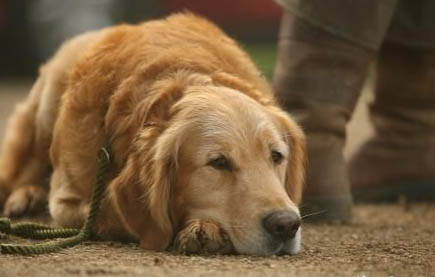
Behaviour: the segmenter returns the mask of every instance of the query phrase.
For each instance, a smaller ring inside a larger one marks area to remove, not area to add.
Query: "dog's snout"
[[[263,220],[263,225],[267,232],[271,235],[276,239],[279,239],[284,241],[294,237],[299,228],[301,223],[299,215],[293,211],[278,211],[267,215]]]

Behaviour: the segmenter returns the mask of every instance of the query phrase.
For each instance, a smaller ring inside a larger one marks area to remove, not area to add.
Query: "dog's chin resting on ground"
[[[16,109],[9,122],[0,158],[0,199],[4,214],[11,217],[36,212],[48,201],[49,212],[56,225],[67,227],[81,227],[86,219],[97,172],[97,152],[103,146],[110,148],[111,162],[108,172],[107,189],[96,225],[98,235],[108,238],[133,237],[144,249],[160,251],[173,249],[186,253],[237,253],[263,255],[299,252],[301,237],[299,209],[304,171],[305,138],[301,130],[291,117],[280,109],[269,86],[246,53],[217,27],[203,18],[186,13],[136,25],[121,25],[83,34],[66,42],[40,70],[40,74],[29,95]]]
[[[300,252],[301,248],[301,231],[299,227],[293,238],[285,242],[275,241],[266,242],[266,247],[263,247],[256,249],[252,247],[235,249],[228,234],[214,221],[202,220],[192,220],[187,223],[186,227],[177,234],[171,249],[180,253],[191,254],[233,254],[238,253],[259,255],[288,254],[296,254]]]

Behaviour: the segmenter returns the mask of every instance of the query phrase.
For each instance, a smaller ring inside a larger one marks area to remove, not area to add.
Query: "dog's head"
[[[187,219],[208,219],[217,222],[229,236],[237,253],[268,255],[280,252],[295,253],[300,249],[300,217],[298,208],[302,190],[305,141],[302,131],[287,115],[274,105],[260,99],[254,94],[250,95],[214,82],[208,77],[200,75],[174,85],[166,86],[167,91],[159,94],[155,101],[147,101],[145,125],[138,134],[135,141],[136,149],[130,155],[124,169],[112,185],[112,193],[121,216],[127,227],[140,238],[142,247],[159,251],[165,249],[176,231]]]

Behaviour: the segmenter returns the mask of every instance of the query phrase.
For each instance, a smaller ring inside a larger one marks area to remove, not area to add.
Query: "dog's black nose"
[[[299,215],[293,211],[287,210],[285,211],[280,211],[271,213],[266,216],[263,220],[263,225],[267,232],[271,235],[276,239],[279,239],[284,241],[290,239],[294,237],[299,228],[301,223]]]

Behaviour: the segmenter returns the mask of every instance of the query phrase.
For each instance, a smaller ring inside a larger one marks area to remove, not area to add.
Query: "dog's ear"
[[[211,79],[206,75],[195,73],[191,73],[188,71],[181,71],[174,74],[169,78],[157,81],[151,87],[148,92],[149,96],[139,105],[139,110],[136,114],[141,117],[143,124],[159,121],[167,121],[170,116],[170,108],[175,103],[184,95],[185,88],[192,85],[208,85],[212,83]]]
[[[117,178],[110,184],[110,194],[116,209],[124,224],[140,241],[142,247],[151,250],[163,250],[168,247],[173,235],[173,224],[179,220],[172,215],[171,191],[176,179],[178,152],[185,128],[185,124],[171,124],[171,108],[178,100],[182,98],[184,89],[190,85],[207,84],[212,82],[209,78],[200,74],[191,74],[187,72],[182,72],[169,78],[155,82],[148,92],[149,96],[137,104],[134,114],[130,115],[135,118],[129,122],[137,122],[137,129],[135,139],[124,149],[131,148],[126,162]],[[116,147],[122,151],[122,147]]]
[[[305,174],[306,154],[306,141],[305,136],[302,130],[295,121],[290,118],[286,113],[274,107],[271,109],[272,113],[278,121],[283,134],[283,138],[289,146],[290,154],[286,178],[286,189],[289,196],[296,205],[300,204],[302,200],[302,193]]]
[[[179,220],[172,212],[173,207],[172,192],[176,179],[178,151],[185,132],[185,126],[181,124],[170,127],[156,137],[159,132],[159,126],[151,126],[142,131],[140,137],[135,143],[137,147],[135,153],[131,154],[126,165],[119,175],[110,185],[110,192],[114,205],[124,224],[130,232],[140,239],[140,243],[143,248],[150,250],[163,251],[168,247],[173,235],[174,226]]]
[[[156,186],[156,174],[153,176],[148,176],[149,180],[143,180],[143,175],[159,167],[149,164],[143,168],[142,158],[138,155],[133,155],[129,157],[126,165],[116,179],[114,179],[110,185],[110,197],[117,212],[128,231],[139,239],[142,247],[148,250],[161,251],[165,250],[168,246],[172,237],[172,227],[169,219],[169,215],[165,214],[162,218],[156,218],[153,214],[153,209],[159,208],[150,205],[150,199],[151,193],[153,198],[159,197],[161,205],[166,207],[169,203],[169,192],[166,191],[169,185],[163,177]],[[150,187],[153,187],[153,194],[151,192]],[[165,213],[167,208],[160,212]]]

